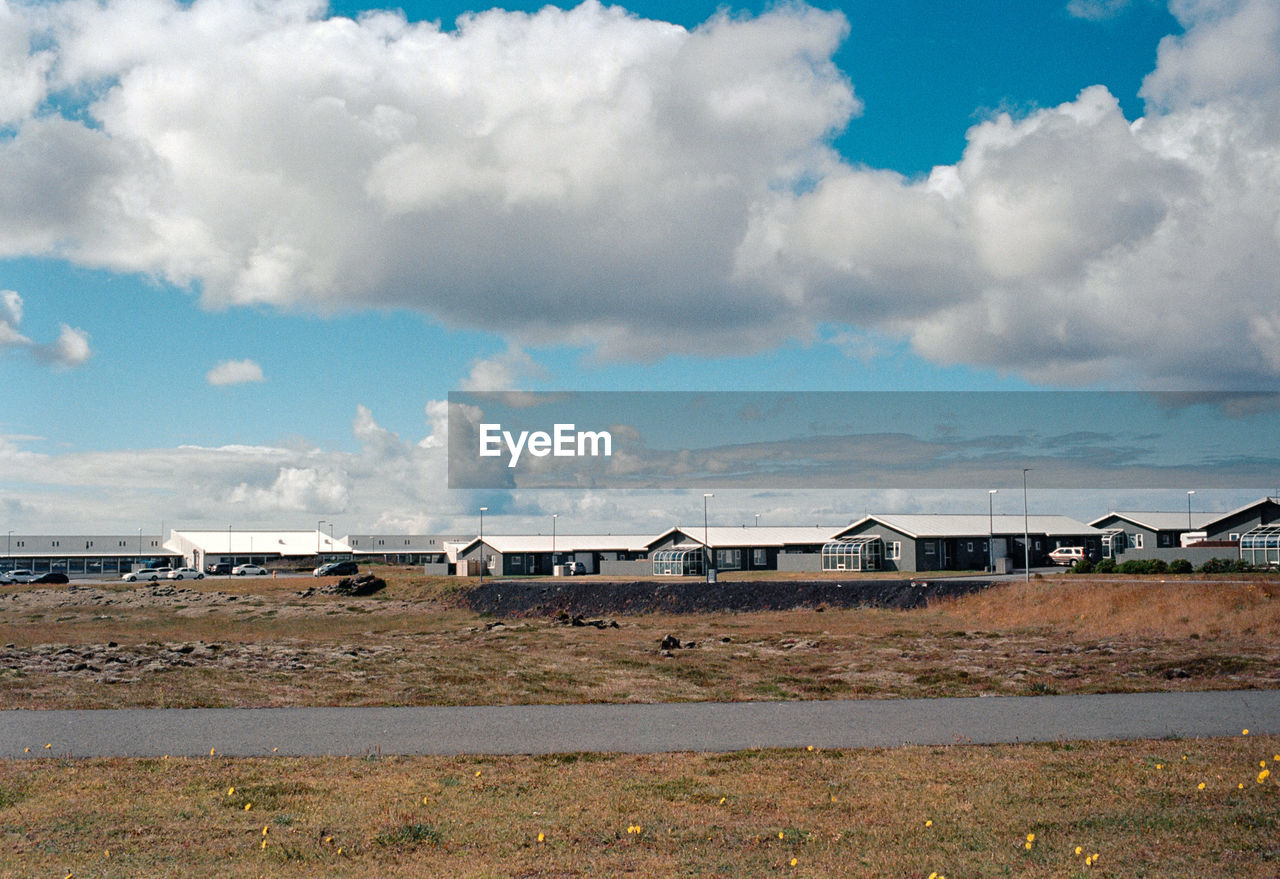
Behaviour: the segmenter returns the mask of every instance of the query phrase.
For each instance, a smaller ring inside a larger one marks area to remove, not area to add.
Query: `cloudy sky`
[[[510,530],[529,529],[557,511],[561,530],[641,530],[693,516],[699,494],[447,490],[447,394],[452,390],[1275,390],[1280,388],[1280,7],[1271,0],[1049,0],[1010,5],[1002,0],[720,7],[709,2],[492,8],[431,2],[390,9],[299,0],[79,0],[0,3],[0,519],[17,532],[133,531],[136,527],[310,527],[325,518],[339,530],[468,531],[481,503]],[[737,493],[719,501],[724,521],[846,522],[865,507],[904,512],[938,503],[920,492]],[[1180,508],[1179,488],[1151,497],[1063,495],[1053,502],[1078,515],[1135,505]],[[1275,486],[1201,500],[1225,509]]]

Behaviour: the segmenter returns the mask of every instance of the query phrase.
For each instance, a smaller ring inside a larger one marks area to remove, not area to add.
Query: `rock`
[[[324,591],[334,594],[346,596],[366,596],[374,594],[385,589],[387,584],[385,580],[370,573],[366,573],[353,578],[349,577],[343,578]]]
[[[660,643],[660,649],[664,651],[669,651],[682,648],[682,645],[679,639],[672,635],[669,634],[664,637]]]

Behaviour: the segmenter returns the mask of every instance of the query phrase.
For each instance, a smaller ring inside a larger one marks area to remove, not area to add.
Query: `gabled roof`
[[[651,540],[651,535],[590,535],[558,534],[554,536],[554,547],[556,553],[583,552],[632,551],[641,552],[646,550]],[[485,535],[483,542],[497,553],[551,553],[553,543],[553,536],[549,534],[533,535]],[[477,536],[458,551],[462,554],[470,551],[481,539]]]
[[[1175,531],[1202,530],[1221,514],[1211,513],[1191,513],[1191,528],[1188,527],[1188,516],[1186,510],[1177,512],[1163,511],[1113,511],[1092,521],[1090,524],[1096,526],[1101,522],[1114,517],[1153,531]]]
[[[956,514],[873,514],[839,530],[842,535],[869,522],[874,522],[913,538],[949,537],[986,537],[989,533],[1002,534],[1021,534],[1024,530],[1024,517],[1020,515]],[[1058,515],[1031,515],[1025,519],[1025,529],[1031,533],[1050,536],[1059,535],[1102,535],[1101,531],[1072,518]]]
[[[1163,530],[1185,531],[1190,530],[1209,530],[1217,523],[1268,503],[1276,504],[1273,498],[1263,497],[1226,512],[1203,512],[1193,511],[1191,515],[1192,528],[1187,528],[1188,517],[1186,511],[1113,511],[1094,520],[1090,524],[1095,524],[1111,517],[1117,517],[1154,531]]]
[[[800,545],[821,545],[843,530],[843,526],[749,526],[710,526],[705,529],[706,544],[712,547],[778,547]],[[676,526],[648,540],[648,546],[653,546],[677,531],[701,547],[704,539],[704,528],[700,525],[690,526]]]

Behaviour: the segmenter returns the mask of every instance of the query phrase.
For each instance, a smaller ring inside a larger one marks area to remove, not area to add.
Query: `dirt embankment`
[[[466,594],[466,602],[474,612],[505,616],[549,616],[561,613],[591,615],[637,613],[689,613],[782,610],[799,607],[879,607],[906,609],[924,606],[930,599],[968,594],[989,587],[990,581],[983,579],[807,581],[785,580],[707,582],[689,579],[665,581],[603,581],[585,578],[564,580],[494,580],[475,587]]]

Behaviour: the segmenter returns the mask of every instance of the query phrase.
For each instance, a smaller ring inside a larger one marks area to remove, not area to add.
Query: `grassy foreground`
[[[1280,870],[1280,791],[1269,770],[1280,757],[1280,738],[1253,735],[1228,739],[1007,746],[959,746],[852,752],[795,750],[693,755],[454,758],[103,760],[34,759],[0,764],[0,875],[19,877],[339,876],[354,877],[766,876],[983,877],[1272,877]]]

